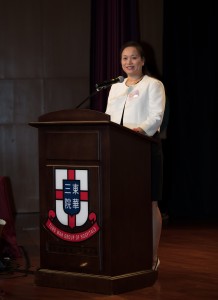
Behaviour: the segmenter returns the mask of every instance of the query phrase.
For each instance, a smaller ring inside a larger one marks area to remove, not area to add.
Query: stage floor
[[[160,264],[158,278],[154,286],[130,292],[116,295],[107,295],[88,293],[77,291],[43,287],[34,285],[34,274],[39,266],[39,214],[18,214],[16,217],[16,229],[17,241],[23,252],[23,256],[14,263],[15,269],[11,272],[0,272],[0,285],[1,291],[0,300],[9,299],[23,300],[36,299],[61,299],[65,300],[69,299],[82,300],[103,300],[107,299],[114,300],[175,300],[182,299],[199,300],[204,299],[213,300],[218,299],[218,222],[194,221],[170,221],[163,226],[162,234],[159,251]]]

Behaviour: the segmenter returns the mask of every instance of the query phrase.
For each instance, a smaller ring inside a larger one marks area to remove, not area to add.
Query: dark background
[[[168,177],[167,197],[169,201],[169,209],[172,215],[185,217],[208,218],[217,218],[218,201],[217,166],[218,140],[216,120],[217,115],[217,16],[214,1],[209,1],[202,3],[195,1],[164,1],[163,67],[163,77],[170,103],[170,117],[168,131],[167,159]]]
[[[123,42],[132,39],[140,40],[147,48],[147,61],[156,71],[165,84],[170,110],[167,137],[163,142],[165,169],[163,206],[173,218],[217,218],[218,201],[217,196],[217,135],[216,131],[217,93],[217,18],[214,0],[203,3],[197,1],[107,0],[83,0],[79,2],[68,0],[0,0],[0,172],[0,176],[7,176],[11,179],[17,213],[38,211],[38,160],[37,131],[27,124],[37,120],[38,116],[51,111],[74,108],[94,90],[94,84],[120,75],[120,66],[119,49]],[[108,90],[87,101],[86,106],[103,112],[105,108]]]

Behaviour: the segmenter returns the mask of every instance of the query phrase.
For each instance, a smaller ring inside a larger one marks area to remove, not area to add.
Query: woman
[[[152,143],[151,156],[151,177],[152,185],[151,189],[152,199],[153,237],[153,270],[157,270],[160,263],[158,256],[158,247],[161,234],[162,224],[162,219],[158,204],[162,197],[162,154],[161,143],[159,135],[160,128],[163,118],[165,106],[165,90],[162,82],[148,75],[145,71],[145,56],[141,45],[136,42],[132,41],[122,46],[121,53],[121,63],[123,71],[125,72],[127,76],[123,82],[112,85],[109,93],[106,114],[111,115],[111,121],[122,125],[144,135],[153,136],[158,140],[158,143]]]

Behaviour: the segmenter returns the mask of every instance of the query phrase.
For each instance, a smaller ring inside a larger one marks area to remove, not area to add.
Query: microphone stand
[[[75,109],[77,109],[89,99],[95,95],[100,91],[103,89],[105,89],[109,87],[113,84],[118,82],[122,82],[124,81],[124,77],[122,76],[120,76],[118,77],[114,79],[113,79],[109,82],[106,81],[100,84],[96,84],[95,87],[96,87],[96,91],[91,94],[75,107]]]
[[[99,88],[87,97],[80,103],[74,108],[77,109],[81,106],[89,99],[94,96],[100,91],[103,89],[107,88],[109,86],[104,86],[100,88]]]

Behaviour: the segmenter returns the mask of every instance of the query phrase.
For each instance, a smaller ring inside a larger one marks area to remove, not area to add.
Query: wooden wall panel
[[[14,124],[24,124],[28,125],[30,120],[37,119],[39,115],[43,114],[43,105],[42,107],[43,99],[43,79],[21,79],[12,81],[14,85],[13,90],[13,99],[14,107],[13,105],[14,119]]]
[[[41,10],[40,1],[36,0],[18,0],[20,1],[10,0],[5,1],[1,0],[0,3],[0,45],[1,43],[0,52],[0,78],[24,78],[29,77],[42,76],[42,45],[41,40],[42,30],[40,14]]]
[[[89,80],[90,22],[91,0],[83,0],[79,1],[67,0],[0,0],[0,176],[10,176],[17,212],[38,212],[38,159],[37,130],[29,126],[28,122],[37,121],[38,116],[48,112],[76,107],[80,103],[89,95]],[[139,0],[141,35],[142,39],[152,44],[159,58],[161,54],[160,34],[162,28],[160,10],[163,0],[159,0],[153,4],[152,0]]]
[[[0,124],[2,127],[2,124],[13,123],[13,118],[14,114],[13,109],[13,101],[14,103],[13,94],[13,80],[1,80],[0,78]],[[1,168],[1,164],[0,166]]]
[[[79,2],[68,0],[0,0],[0,120],[0,175],[10,177],[14,196],[16,212],[35,212],[39,210],[38,187],[38,134],[37,130],[29,126],[29,122],[36,121],[40,115],[55,110],[73,108],[89,94],[89,50],[90,20],[90,0],[84,0]]]
[[[23,212],[31,212],[39,210],[38,191],[38,146],[37,135],[35,135],[34,129],[29,126],[25,125],[19,125],[9,125],[2,127],[0,133],[1,151],[2,151],[0,160],[1,166],[1,173],[4,169],[4,176],[9,176],[11,180],[12,186],[12,190],[15,202],[15,207],[16,211]]]
[[[70,109],[74,108],[86,98],[89,94],[88,90],[85,88],[87,84],[87,78],[68,78],[60,79],[50,78],[45,81],[45,96],[46,100],[45,105],[45,111],[53,111],[65,109]],[[89,100],[82,106],[84,107],[89,104]]]
[[[82,78],[87,72],[87,66],[89,70],[89,53],[90,13],[90,0],[77,1],[67,0],[63,1],[57,0],[49,1],[51,0],[45,0],[43,3],[43,44],[45,73],[45,77],[59,77]]]

